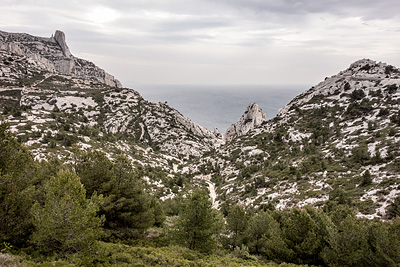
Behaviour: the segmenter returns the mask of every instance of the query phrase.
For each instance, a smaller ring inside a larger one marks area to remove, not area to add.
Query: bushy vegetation
[[[32,206],[31,213],[35,229],[32,236],[32,240],[38,247],[44,251],[59,251],[64,254],[74,253],[87,250],[92,250],[95,241],[98,240],[102,232],[101,227],[104,220],[104,216],[98,217],[97,213],[102,200],[102,196],[98,196],[95,192],[88,200],[84,187],[81,183],[79,177],[73,172],[61,170],[55,177],[51,177],[44,185],[44,203],[42,206],[38,201]]]
[[[36,162],[28,151],[16,141],[5,123],[0,123],[0,250],[0,263],[10,263],[22,266],[63,266],[67,265],[108,266],[276,266],[307,265],[330,266],[397,266],[400,262],[400,223],[397,198],[389,210],[392,222],[370,221],[357,218],[350,200],[343,189],[333,190],[328,201],[321,210],[310,207],[280,211],[275,210],[272,205],[262,205],[256,210],[237,205],[225,207],[224,214],[212,208],[207,192],[199,188],[183,197],[161,203],[149,194],[143,179],[144,170],[133,166],[123,155],[111,160],[104,153],[96,151],[76,152],[66,165],[55,157],[43,162]],[[368,186],[372,175],[365,171],[362,177],[362,186]],[[260,171],[243,168],[243,177],[247,176],[246,172]],[[364,160],[362,152],[355,160]]]

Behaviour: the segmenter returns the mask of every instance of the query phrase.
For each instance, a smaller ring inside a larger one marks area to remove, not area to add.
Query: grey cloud
[[[156,27],[157,27],[158,30],[179,31],[195,30],[204,29],[212,29],[232,26],[232,23],[231,23],[227,21],[210,18],[195,18],[197,19],[193,19],[178,21],[172,21],[162,22],[158,23]]]
[[[256,14],[273,13],[288,15],[318,13],[329,13],[341,16],[361,16],[367,19],[373,19],[397,17],[399,16],[398,11],[400,8],[400,2],[396,0],[386,0],[382,1],[370,0],[350,0],[346,1],[338,0],[283,0],[279,1],[273,0],[220,0],[219,3],[223,3],[225,6],[237,9],[238,10],[250,10]]]
[[[152,36],[148,38],[147,39],[147,43],[157,44],[158,45],[179,44],[184,44],[186,43],[199,41],[210,40],[214,39],[212,36],[204,34],[203,35],[199,34],[190,34],[192,35],[181,34],[171,33],[167,32],[167,33],[160,34],[156,36]]]

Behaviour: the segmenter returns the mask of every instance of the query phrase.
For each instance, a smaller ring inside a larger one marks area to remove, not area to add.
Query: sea
[[[241,117],[249,103],[257,103],[266,114],[268,119],[274,118],[279,110],[285,106],[290,100],[310,87],[309,85],[158,85],[146,85],[130,87],[136,89],[147,101],[165,102],[170,106],[176,109],[184,115],[188,117],[193,121],[210,130],[215,128],[224,133],[229,126],[234,123]]]

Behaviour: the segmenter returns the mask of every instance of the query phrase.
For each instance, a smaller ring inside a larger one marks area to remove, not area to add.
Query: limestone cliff
[[[266,121],[266,113],[262,111],[262,110],[257,104],[253,103],[249,104],[246,110],[240,119],[234,124],[230,126],[227,130],[225,134],[225,139],[226,141],[230,141],[236,137],[240,136],[245,134],[256,127],[260,125],[265,121]]]
[[[192,121],[173,108],[164,103],[154,103],[144,100],[138,92],[130,89],[121,89],[118,81],[113,78],[107,80],[107,74],[92,63],[72,56],[66,43],[64,34],[58,30],[51,38],[36,37],[25,34],[12,34],[0,32],[0,113],[5,114],[13,113],[6,119],[16,128],[25,123],[37,125],[45,121],[53,125],[54,130],[50,131],[44,127],[41,132],[46,134],[45,142],[40,146],[42,136],[38,134],[32,136],[30,131],[17,130],[20,135],[26,135],[23,140],[28,147],[32,144],[38,147],[31,152],[40,157],[46,154],[49,147],[48,141],[55,137],[51,142],[53,146],[64,147],[66,151],[72,143],[79,143],[83,147],[97,146],[102,147],[94,137],[98,138],[102,136],[118,136],[115,140],[128,142],[122,146],[125,152],[130,151],[132,143],[151,148],[155,151],[182,158],[197,157],[208,151],[213,150],[223,144],[223,139],[221,134],[214,133]],[[69,117],[66,129],[56,126],[61,124],[64,116]],[[111,155],[116,145],[114,144],[110,150]]]
[[[51,38],[38,37],[23,33],[11,33],[0,31],[0,50],[4,50],[8,52],[24,56],[32,60],[37,66],[45,71],[52,72],[58,72],[65,75],[69,75],[91,81],[103,83],[113,87],[121,88],[122,84],[111,75],[107,73],[102,69],[90,62],[73,56],[68,47],[65,40],[65,34],[61,31],[57,30]]]

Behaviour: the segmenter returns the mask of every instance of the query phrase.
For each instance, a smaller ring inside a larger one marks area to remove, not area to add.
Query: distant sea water
[[[268,119],[275,117],[279,109],[283,108],[292,98],[311,87],[306,85],[141,85],[132,88],[136,89],[147,101],[165,102],[195,122],[210,130],[215,128],[224,133],[229,126],[237,121],[244,112],[249,103],[257,103],[266,114]]]

